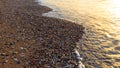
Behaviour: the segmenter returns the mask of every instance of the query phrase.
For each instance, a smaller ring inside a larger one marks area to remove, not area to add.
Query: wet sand
[[[51,9],[43,6],[37,5],[39,4],[33,1],[35,0],[0,0],[0,68],[59,68],[57,67],[63,68],[68,65],[75,66],[76,64],[75,60],[73,58],[72,54],[73,50],[76,46],[76,42],[78,42],[78,40],[82,38],[84,27],[80,25],[67,21],[59,19],[52,18],[46,17],[44,17],[40,14],[53,10]]]

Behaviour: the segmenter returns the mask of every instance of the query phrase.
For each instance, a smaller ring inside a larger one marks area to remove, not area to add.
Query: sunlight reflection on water
[[[48,5],[46,6],[49,6],[54,9],[52,12],[49,12],[42,15],[47,16],[53,17],[60,18],[76,22],[79,24],[83,23],[88,25],[89,26],[91,25],[97,27],[95,28],[99,29],[103,31],[107,31],[104,33],[109,32],[106,34],[111,34],[115,36],[112,36],[117,38],[120,37],[119,34],[120,34],[119,30],[120,32],[120,23],[119,25],[120,19],[120,12],[119,14],[120,8],[120,4],[119,6],[120,0],[91,0],[93,1],[89,0],[83,0],[85,1],[81,0],[44,0],[44,3]],[[117,34],[118,36],[116,36]]]
[[[94,42],[90,42],[89,45],[96,45],[105,46],[109,46],[109,48],[103,48],[107,51],[114,51],[120,53],[120,50],[116,50],[115,48],[120,46],[119,41],[120,43],[120,4],[119,6],[120,0],[44,0],[44,2],[43,3],[51,8],[55,9],[54,10],[50,12],[42,14],[45,16],[54,17],[68,20],[76,22],[78,24],[83,24],[86,28],[87,29],[88,27],[88,30],[86,30],[86,35],[85,35],[89,41],[93,41]],[[115,55],[109,55],[113,57],[117,56],[120,56],[120,54],[115,54],[117,55],[113,54]],[[117,43],[117,47],[116,45]]]

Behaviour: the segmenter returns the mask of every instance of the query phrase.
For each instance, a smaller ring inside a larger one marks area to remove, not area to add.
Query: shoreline
[[[0,50],[0,68],[29,68],[36,67],[40,68],[53,67],[64,67],[68,65],[75,67],[76,63],[72,57],[72,54],[73,50],[76,46],[75,42],[76,43],[79,39],[81,39],[84,32],[84,27],[80,25],[67,21],[60,19],[52,18],[48,17],[44,17],[40,14],[53,10],[50,8],[38,5],[38,3],[34,2],[35,0],[12,0],[13,1],[7,0],[1,0],[0,3],[1,4],[0,9],[0,16],[1,14],[0,21],[0,45],[1,45]]]
[[[105,68],[119,67],[114,65],[115,60],[118,60],[119,63],[119,60],[117,58],[114,60],[106,55],[106,52],[99,46],[88,45],[89,42],[87,42],[88,39],[84,32],[85,29],[89,31],[89,29],[87,29],[81,25],[77,24],[73,22],[67,21],[66,20],[49,17],[42,16],[42,13],[45,13],[52,10],[52,9],[49,8],[44,6],[39,5],[37,1],[36,3],[35,0],[1,0],[0,3],[0,68],[46,68],[46,67],[50,68],[54,68],[61,67],[59,68],[71,67],[75,67],[78,65],[73,57],[73,55],[74,49],[78,48],[80,55],[84,58],[82,61],[84,65],[85,63],[85,67],[90,68],[98,67],[101,68]]]

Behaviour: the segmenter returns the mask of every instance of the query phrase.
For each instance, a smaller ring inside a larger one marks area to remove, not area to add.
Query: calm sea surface
[[[43,16],[54,17],[64,19],[75,22],[78,24],[81,24],[86,28],[85,31],[86,34],[82,37],[87,41],[83,41],[89,45],[98,46],[103,47],[103,51],[104,49],[110,57],[115,58],[120,58],[120,43],[119,45],[120,39],[120,0],[38,0],[43,3],[40,4],[48,6],[53,9],[53,11],[46,13],[43,14]],[[109,53],[111,52],[115,54],[113,54]],[[116,62],[117,63],[120,65],[120,63]]]

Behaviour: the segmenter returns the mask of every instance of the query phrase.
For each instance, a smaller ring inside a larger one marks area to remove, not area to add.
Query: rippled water
[[[49,7],[54,9],[53,11],[46,13],[42,14],[45,16],[54,17],[68,20],[76,22],[77,24],[81,24],[85,26],[86,28],[85,32],[87,33],[82,37],[88,41],[84,41],[89,45],[98,46],[104,47],[103,48],[107,53],[110,57],[115,58],[120,58],[120,43],[119,45],[120,39],[120,4],[119,6],[120,0],[43,0],[39,0],[43,2],[41,3],[44,5],[50,6]],[[111,52],[113,53],[110,53]]]

